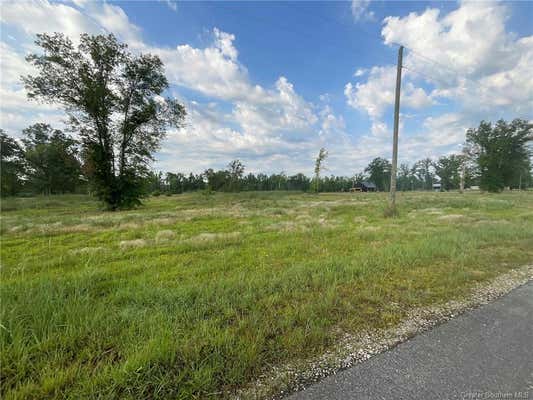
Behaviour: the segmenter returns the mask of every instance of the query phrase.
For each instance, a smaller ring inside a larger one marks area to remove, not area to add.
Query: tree
[[[6,134],[4,130],[0,129],[0,163],[1,197],[17,195],[21,190],[23,186],[23,178],[25,174],[25,167],[23,150],[16,140]]]
[[[528,141],[533,140],[533,124],[524,120],[516,119],[509,123],[500,119],[494,126],[488,122],[482,121],[477,129],[468,129],[467,134],[467,141],[466,152],[478,165],[480,177],[480,187],[485,190],[496,192],[500,191],[507,186],[511,186],[519,180],[521,175],[529,175],[531,169],[530,160],[531,152],[527,146]]]
[[[398,177],[397,181],[398,189],[402,191],[412,190],[414,185],[413,179],[414,180],[411,169],[407,163],[401,163],[398,170]]]
[[[439,177],[441,181],[441,188],[444,190],[448,190],[455,189],[459,188],[463,164],[464,160],[463,161],[464,156],[453,154],[449,156],[444,156],[440,157],[438,161],[434,163],[435,172]]]
[[[23,130],[24,139],[22,139],[25,149],[25,158],[27,162],[27,169],[28,183],[32,188],[34,192],[48,195],[51,194],[57,194],[75,191],[80,181],[81,169],[81,165],[78,156],[78,142],[69,136],[65,135],[61,130],[53,129],[50,125],[43,123],[37,123]]]
[[[229,171],[225,170],[214,171],[214,170],[210,168],[204,172],[205,179],[207,180],[207,187],[210,191],[214,191],[225,190],[228,186],[231,178],[230,177]]]
[[[352,187],[356,187],[356,186],[361,184],[365,181],[366,177],[365,177],[364,173],[360,172],[354,175],[352,180],[353,182],[353,183]]]
[[[289,190],[293,190],[308,191],[310,187],[310,181],[308,177],[301,173],[298,173],[298,174],[288,177],[288,188]]]
[[[229,186],[230,184],[229,191],[240,191],[240,182],[244,173],[245,167],[239,159],[230,162],[228,165],[230,179]]]
[[[59,33],[37,35],[36,44],[43,50],[43,54],[30,54],[26,60],[37,68],[38,74],[34,76],[29,75],[23,78],[29,98],[62,105],[69,116],[70,127],[79,132],[91,174],[90,179],[97,195],[110,210],[131,207],[140,204],[144,183],[143,179],[149,172],[148,165],[165,134],[166,128],[170,126],[180,127],[185,117],[185,108],[175,100],[161,97],[168,85],[160,58],[149,54],[133,55],[127,51],[127,46],[118,42],[113,35],[103,35],[91,36],[83,33],[76,48],[70,39]]]
[[[433,181],[434,183],[435,176],[432,170],[433,166],[433,162],[430,158],[426,158],[416,162],[413,167],[413,171],[417,178],[420,182],[423,190],[428,190],[432,189]]]
[[[377,190],[382,191],[387,191],[390,185],[391,163],[387,160],[383,158],[378,157],[378,158],[373,159],[365,169],[365,171],[368,175],[368,180],[376,185]]]
[[[315,191],[318,193],[319,192],[320,174],[320,173],[323,168],[323,163],[327,157],[328,153],[325,148],[321,148],[315,161],[315,166],[314,171],[315,175],[314,184]]]

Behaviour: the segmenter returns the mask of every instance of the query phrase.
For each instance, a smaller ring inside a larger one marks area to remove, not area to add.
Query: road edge
[[[498,276],[490,281],[476,284],[467,296],[459,300],[451,300],[443,304],[418,308],[409,311],[406,318],[393,328],[382,330],[375,330],[363,331],[356,334],[344,334],[342,339],[338,341],[334,349],[314,358],[288,363],[282,366],[273,368],[266,374],[253,383],[230,396],[235,399],[279,399],[298,391],[322,379],[386,351],[418,334],[429,330],[463,313],[488,303],[533,280],[533,264],[528,264],[511,270]]]

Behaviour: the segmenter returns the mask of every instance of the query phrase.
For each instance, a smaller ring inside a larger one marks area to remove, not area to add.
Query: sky
[[[36,122],[46,122],[62,130],[65,114],[56,106],[28,101],[19,76],[36,72],[23,60],[27,54],[39,51],[33,43],[37,32],[61,32],[74,39],[84,32],[94,34],[113,33],[135,53],[155,53],[163,60],[170,85],[167,94],[181,100],[188,112],[184,128],[169,130],[154,163],[155,170],[199,173],[207,168],[224,168],[233,158],[242,160],[248,172],[311,174],[320,147],[328,149],[325,173],[348,176],[360,171],[375,157],[391,158],[394,94],[398,46],[405,45],[402,75],[399,151],[399,162],[410,162],[427,157],[435,158],[460,151],[467,128],[478,126],[480,121],[518,118],[533,119],[533,2],[466,2],[364,1],[261,2],[85,1],[4,1],[0,2],[1,46],[0,127],[15,137],[20,137],[22,129]]]

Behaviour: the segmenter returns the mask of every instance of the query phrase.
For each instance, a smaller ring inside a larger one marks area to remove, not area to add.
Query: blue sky
[[[155,168],[170,171],[201,171],[207,167],[221,168],[234,158],[241,158],[249,171],[311,173],[315,155],[322,146],[329,150],[328,172],[349,176],[361,170],[374,156],[390,157],[393,95],[398,42],[406,45],[401,115],[400,161],[409,162],[425,157],[435,157],[459,150],[467,128],[476,125],[481,119],[518,118],[533,119],[533,27],[533,5],[528,2],[389,2],[383,1],[321,2],[126,2],[91,2],[83,0],[55,2],[44,1],[3,2],[1,6],[2,35],[1,127],[17,137],[28,124],[44,120],[61,128],[63,115],[57,108],[27,102],[18,75],[31,72],[23,56],[34,49],[32,42],[35,33],[57,30],[75,38],[82,32],[96,33],[113,32],[134,51],[156,53],[163,59],[171,85],[170,93],[184,102],[189,112],[186,128],[170,132],[157,156]]]

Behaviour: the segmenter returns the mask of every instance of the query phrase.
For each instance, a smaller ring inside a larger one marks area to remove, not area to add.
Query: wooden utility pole
[[[391,170],[390,195],[391,210],[396,210],[396,191],[397,169],[398,147],[399,114],[400,106],[401,73],[402,73],[403,46],[400,46],[398,51],[397,74],[395,96],[394,122],[393,143],[392,165]]]

